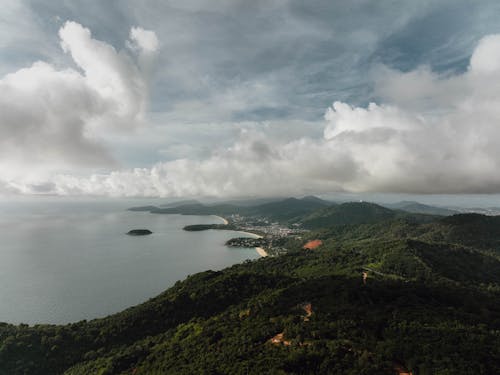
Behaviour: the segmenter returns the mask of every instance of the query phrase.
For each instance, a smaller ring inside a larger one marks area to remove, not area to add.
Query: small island
[[[152,234],[153,232],[147,229],[133,229],[126,233],[127,235],[134,236],[143,236]]]

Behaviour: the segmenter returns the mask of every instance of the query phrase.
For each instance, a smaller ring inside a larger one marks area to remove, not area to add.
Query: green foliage
[[[460,212],[453,210],[439,207],[431,206],[412,201],[404,201],[396,203],[384,205],[389,208],[394,209],[415,213],[435,215],[448,216],[457,214]]]
[[[363,224],[384,222],[391,219],[404,218],[410,221],[423,222],[427,222],[435,220],[436,216],[420,214],[413,214],[400,211],[395,211],[373,203],[365,202],[350,202],[335,206],[327,207],[313,212],[309,215],[302,218],[301,221],[303,227],[311,229],[318,229],[341,225]]]
[[[243,263],[218,272],[207,271],[189,277],[153,299],[107,318],[64,325],[20,325],[0,324],[0,374],[297,374],[389,374],[395,364],[401,364],[416,374],[500,374],[500,302],[499,219],[476,215],[458,215],[446,218],[394,214],[366,204],[361,207],[373,213],[364,224],[353,224],[361,214],[351,206],[341,225],[331,225],[298,238],[284,239],[282,245],[290,250],[287,254]],[[317,250],[301,250],[305,242],[316,237],[324,242]],[[272,343],[270,339],[282,333],[282,343]],[[312,313],[308,317],[304,305],[312,305]],[[325,209],[330,218],[336,207]],[[366,285],[362,279],[362,272],[367,272]]]

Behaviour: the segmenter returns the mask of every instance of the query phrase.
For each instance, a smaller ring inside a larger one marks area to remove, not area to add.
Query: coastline
[[[267,257],[269,254],[261,247],[256,247],[255,249],[260,256],[263,257]]]
[[[266,257],[270,255],[265,251],[265,249],[261,247],[256,247],[255,249],[258,254],[262,257]],[[238,232],[250,235],[255,236],[255,238],[263,238],[263,236],[254,233],[242,231],[238,231]],[[211,215],[222,220],[224,225],[228,225],[229,223],[227,219],[218,215]]]
[[[216,215],[210,215],[213,216],[222,220],[224,225],[228,225],[229,224],[228,220],[223,217]]]
[[[263,238],[263,236],[250,232],[243,231],[239,230],[236,230],[236,232],[243,233],[249,235],[256,236],[253,238]]]
[[[256,247],[255,249],[258,254],[262,257],[266,257],[270,255],[265,251],[265,249],[261,247]],[[237,232],[242,233],[249,235],[255,236],[255,238],[263,238],[263,236],[251,232],[239,231]]]
[[[258,254],[262,257],[266,257],[270,255],[265,251],[265,249],[261,247],[256,247],[255,249]],[[255,236],[255,238],[263,238],[263,236],[251,232],[239,231],[237,232],[242,233],[249,235]]]

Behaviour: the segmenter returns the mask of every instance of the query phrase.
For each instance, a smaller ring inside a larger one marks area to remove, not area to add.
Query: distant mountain
[[[229,215],[240,212],[242,208],[238,206],[223,203],[209,206],[201,203],[191,203],[193,204],[178,205],[180,206],[161,208],[155,208],[151,210],[152,213],[161,214],[172,214],[195,215]]]
[[[167,207],[146,206],[140,207],[135,207],[128,209],[134,211],[150,211],[151,213],[162,214],[204,215],[218,215],[225,216],[234,214],[238,214],[246,216],[256,216],[274,221],[286,222],[296,220],[316,210],[333,205],[332,203],[313,196],[308,196],[300,199],[294,198],[289,198],[251,206],[240,206],[226,202],[214,204],[203,204],[197,201],[177,202],[180,204],[174,204]]]
[[[201,204],[198,200],[192,199],[188,200],[182,200],[174,202],[162,204],[157,207],[164,208],[177,207],[181,206],[197,204]]]
[[[285,197],[273,197],[271,198],[257,198],[239,199],[220,202],[216,202],[206,205],[216,205],[222,203],[245,207],[252,207],[264,204],[281,201],[287,198]]]
[[[248,217],[256,217],[286,224],[293,223],[301,223],[304,228],[309,229],[327,228],[331,226],[376,223],[399,218],[418,223],[429,222],[439,218],[435,214],[431,215],[429,212],[417,213],[400,210],[393,210],[374,203],[364,202],[351,202],[339,204],[324,200],[314,196],[308,196],[301,198],[289,198],[251,206],[240,206],[230,203],[205,204],[195,201],[180,202],[176,205],[166,207],[146,206],[129,208],[133,211],[149,211],[156,214],[210,215],[228,216],[237,214]]]
[[[330,205],[334,204],[334,202],[328,201],[312,195],[311,195],[301,198],[302,201],[312,202],[316,202],[326,206],[326,205]]]
[[[459,213],[458,211],[446,208],[432,206],[413,201],[401,201],[401,202],[389,204],[382,205],[388,208],[400,210],[413,213],[417,213],[435,215],[448,216],[453,215]]]
[[[365,202],[350,202],[337,205],[333,205],[318,210],[305,217],[301,221],[303,227],[310,229],[323,228],[336,225],[357,224],[372,223],[391,219],[397,216],[396,212],[392,210],[373,203]]]
[[[129,211],[134,211],[138,212],[145,211],[151,211],[157,209],[158,207],[150,205],[146,205],[148,206],[141,206],[133,207],[126,209]]]
[[[250,208],[247,213],[266,217],[272,220],[281,221],[290,221],[295,219],[298,220],[305,215],[315,211],[319,209],[331,206],[333,204],[316,197],[305,197],[300,199],[294,198],[289,198],[279,201],[260,205]]]

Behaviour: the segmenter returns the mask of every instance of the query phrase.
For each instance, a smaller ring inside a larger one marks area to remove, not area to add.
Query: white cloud
[[[500,69],[500,35],[490,35],[483,38],[475,50],[470,62],[470,69],[473,73],[486,74],[497,73]]]
[[[88,194],[126,196],[175,196],[206,195],[219,196],[300,194],[338,191],[420,193],[491,193],[500,191],[500,105],[500,64],[490,62],[500,53],[500,36],[489,36],[481,40],[471,57],[469,69],[460,75],[441,76],[424,67],[405,73],[384,68],[377,71],[376,92],[382,104],[370,104],[365,108],[355,107],[337,101],[326,111],[323,138],[308,138],[270,137],[265,133],[257,131],[243,131],[238,141],[229,147],[218,147],[209,158],[201,160],[180,159],[156,164],[150,168],[139,168],[92,175],[88,177],[71,174],[59,174],[44,183],[3,186],[4,190],[15,188],[24,192],[48,191],[59,194]],[[95,84],[95,90],[99,91],[100,84]],[[70,76],[79,74],[69,71]]]
[[[139,195],[162,196],[209,195],[220,196],[294,194],[329,191],[432,193],[480,193],[500,191],[500,125],[500,85],[500,67],[490,62],[500,48],[500,37],[490,36],[481,40],[471,59],[470,67],[465,73],[449,77],[442,77],[425,68],[406,73],[383,69],[377,85],[377,93],[387,104],[371,104],[366,108],[360,108],[337,102],[325,113],[324,137],[319,139],[302,138],[290,141],[269,138],[258,132],[243,132],[239,141],[230,147],[218,149],[206,160],[181,159],[157,164],[150,168],[127,170],[85,178],[60,174],[55,180],[54,191],[60,194]]]
[[[127,54],[118,52],[110,44],[93,39],[89,30],[74,22],[66,22],[59,32],[62,48],[71,55],[74,61],[84,71],[86,84],[100,95],[100,100],[107,101],[118,118],[135,120],[137,116],[142,114],[145,106],[146,86],[140,71]]]
[[[229,148],[217,151],[208,159],[200,161],[181,159],[169,162],[159,163],[151,168],[139,168],[128,171],[114,172],[107,175],[94,175],[90,179],[71,176],[59,176],[56,182],[58,194],[88,194],[130,196],[142,195],[151,196],[188,196],[195,195],[232,196],[247,194],[263,195],[291,193],[306,186],[313,190],[318,184],[316,178],[321,178],[322,169],[328,168],[347,179],[355,171],[351,168],[344,168],[348,163],[345,159],[335,165],[328,157],[321,160],[308,151],[309,144],[312,148],[317,146],[313,141],[301,140],[298,144],[292,143],[279,145],[269,142],[262,134],[243,134],[241,140]],[[337,189],[339,184],[331,183],[331,188]]]
[[[146,53],[151,53],[157,51],[159,47],[159,41],[155,33],[155,32],[138,27],[133,27],[130,32],[130,40],[132,41],[131,46],[139,49]]]
[[[81,71],[70,68],[59,70],[50,64],[39,61],[28,67],[7,75],[0,79],[0,178],[7,184],[18,187],[42,182],[57,171],[72,170],[78,172],[82,168],[106,168],[118,166],[100,139],[100,134],[104,131],[130,128],[140,124],[147,98],[147,86],[140,70],[129,56],[116,50],[109,44],[93,39],[89,30],[74,22],[66,22],[59,32],[62,47],[72,58]]]

